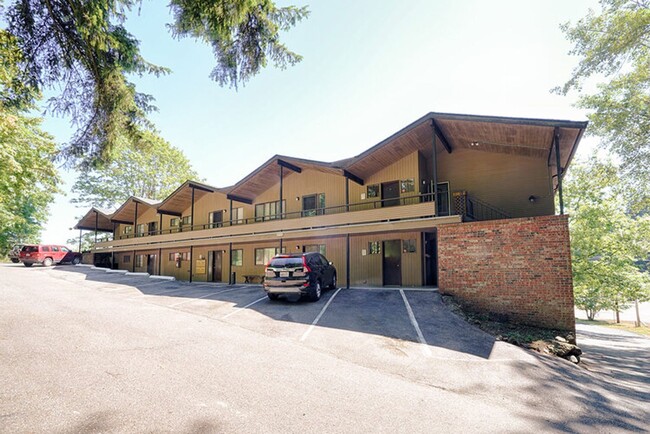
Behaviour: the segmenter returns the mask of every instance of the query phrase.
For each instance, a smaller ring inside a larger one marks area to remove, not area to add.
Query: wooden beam
[[[191,188],[202,191],[207,192],[214,192],[214,190],[194,183],[190,183],[187,185]]]
[[[230,194],[227,194],[227,198],[231,200],[247,204],[251,205],[253,202],[253,200],[251,199],[245,198],[243,197]]]
[[[111,219],[111,222],[118,223],[118,224],[122,224],[133,225],[134,222],[132,221],[127,221],[121,220]]]
[[[156,211],[160,214],[169,215],[177,217],[181,217],[182,215],[182,213],[173,211],[170,211],[159,209]]]
[[[279,159],[278,158],[277,163],[282,167],[284,167],[289,169],[295,172],[299,173],[303,172],[301,168],[283,160]]]
[[[443,133],[439,126],[436,122],[435,119],[432,119],[432,123],[434,134],[436,134],[440,140],[443,146],[447,151],[448,153],[452,153],[452,149],[447,139]]]
[[[353,181],[358,184],[363,186],[364,184],[364,180],[356,175],[346,170],[343,170],[343,176]]]

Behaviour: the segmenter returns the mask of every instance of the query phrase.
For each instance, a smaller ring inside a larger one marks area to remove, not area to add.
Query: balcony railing
[[[227,227],[242,225],[247,225],[264,222],[316,216],[338,214],[348,212],[368,210],[397,206],[412,205],[427,202],[432,202],[433,198],[433,194],[421,194],[389,199],[384,199],[319,208],[288,213],[252,217],[248,218],[203,224],[178,226],[173,228],[142,233],[122,234],[115,239],[127,239],[158,235]]]

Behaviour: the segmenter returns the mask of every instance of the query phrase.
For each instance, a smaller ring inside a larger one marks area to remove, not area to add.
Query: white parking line
[[[341,291],[342,288],[339,288],[332,296],[323,307],[318,315],[307,330],[303,335],[300,340],[301,342],[306,340],[306,339],[311,332],[315,327],[320,319],[321,318],[328,307],[337,294]]]
[[[222,290],[224,291],[213,292],[203,296],[194,298],[170,305],[169,307],[175,307],[183,304],[190,303],[197,300],[203,299],[209,297],[213,295],[217,295],[233,291],[238,289],[240,288],[230,288],[232,289]]]
[[[154,296],[161,295],[182,290],[184,288],[174,288],[176,289],[172,289],[159,292],[155,293],[147,294],[142,294],[138,296],[132,297],[132,299],[145,297],[150,296]]]
[[[224,316],[222,319],[225,319],[241,311],[242,310],[246,309],[251,306],[265,299],[267,299],[267,296],[264,296],[259,299],[254,301],[243,307],[239,308],[236,310]]]
[[[419,340],[422,345],[422,351],[424,355],[428,357],[431,356],[431,352],[425,339],[423,335],[409,303],[407,299],[403,290],[399,290],[405,304],[410,320],[416,331]]]

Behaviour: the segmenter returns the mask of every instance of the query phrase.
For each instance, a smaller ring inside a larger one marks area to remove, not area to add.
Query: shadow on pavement
[[[365,289],[342,289],[337,295],[318,322],[318,326],[369,334],[419,343],[419,337],[411,320],[401,292],[397,290]],[[430,291],[412,291],[405,290],[404,294],[411,308],[427,345],[438,347],[486,359],[490,356],[495,341],[493,337],[470,325],[452,313],[444,306],[438,293]],[[85,275],[82,280],[127,285],[136,289],[143,295],[172,297],[186,299],[216,300],[231,303],[233,309],[242,308],[266,296],[260,285],[230,285],[219,283],[192,283],[177,281],[157,281],[146,277],[113,273],[82,267],[61,266],[53,269]],[[315,303],[302,300],[292,301],[283,298],[273,302],[263,299],[247,308],[274,320],[311,325],[336,291],[328,290],[323,292],[321,300]]]

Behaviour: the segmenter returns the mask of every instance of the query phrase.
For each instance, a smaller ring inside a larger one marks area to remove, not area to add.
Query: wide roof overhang
[[[103,232],[113,232],[113,224],[111,220],[112,212],[96,207],[92,207],[78,222],[73,229],[98,231]]]
[[[559,134],[560,164],[562,168],[567,168],[587,125],[586,121],[573,121],[521,118],[435,113],[429,113],[361,154],[346,161],[345,170],[363,179],[417,150],[428,156],[432,151],[434,131],[436,136],[436,152],[453,153],[455,149],[463,148],[477,151],[510,154],[546,160],[551,169],[555,184],[557,183],[554,138],[555,133]]]
[[[219,192],[225,193],[224,189],[221,189],[198,182],[188,180],[179,187],[162,201],[157,207],[159,213],[168,215],[181,216],[184,211],[191,207],[192,199],[192,191],[194,191],[194,201],[198,200],[206,194],[210,193]]]
[[[343,176],[343,168],[337,166],[331,163],[317,161],[284,156],[280,155],[275,155],[229,189],[228,196],[232,200],[244,203],[252,203],[258,195],[266,191],[273,186],[279,183],[281,170],[283,179],[308,169],[324,173],[333,174]]]
[[[150,208],[155,208],[160,203],[154,200],[130,196],[113,214],[111,219],[114,223],[127,224],[134,224],[136,220],[136,208],[137,210],[137,219]]]

